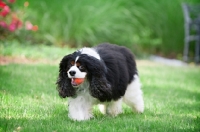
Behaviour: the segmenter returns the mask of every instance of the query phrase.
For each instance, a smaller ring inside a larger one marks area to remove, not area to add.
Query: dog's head
[[[57,88],[59,92],[59,95],[64,98],[67,97],[72,97],[76,95],[76,90],[83,84],[87,81],[89,84],[89,90],[92,96],[93,96],[100,99],[101,101],[106,96],[110,96],[111,92],[111,89],[109,84],[107,80],[106,79],[106,68],[104,63],[97,52],[89,48],[84,48],[80,50],[66,56],[61,60],[60,65],[59,76],[57,82]]]
[[[81,61],[71,60],[70,59],[70,64],[68,64],[68,68],[69,68],[67,71],[68,78],[72,79],[71,80],[71,85],[74,87],[79,87],[79,85],[81,85],[84,81],[86,77],[87,73],[86,67],[85,64],[80,62]],[[79,56],[77,59],[78,60]]]

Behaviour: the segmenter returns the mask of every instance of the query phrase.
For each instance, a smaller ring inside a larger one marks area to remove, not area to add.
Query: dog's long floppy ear
[[[106,77],[106,69],[104,65],[104,62],[93,57],[86,57],[86,59],[84,60],[86,63],[86,67],[88,71],[88,79],[90,82],[90,92],[93,97],[97,98],[101,101],[105,101],[113,99],[112,98],[112,91],[111,86],[107,80]]]
[[[90,83],[90,91],[92,96],[99,99],[99,100],[103,102],[106,101],[110,101],[112,99],[112,95],[111,86],[107,81],[105,77],[101,76],[93,76]]]
[[[68,71],[68,67],[71,56],[72,55],[67,55],[69,56],[66,56],[61,60],[59,68],[59,75],[56,83],[57,85],[57,89],[59,93],[60,96],[64,98],[67,97],[74,96],[75,94],[75,89],[72,87],[70,78],[68,78],[67,71]]]

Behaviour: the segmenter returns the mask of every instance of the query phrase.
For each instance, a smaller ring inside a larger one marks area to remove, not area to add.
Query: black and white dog
[[[144,110],[144,106],[143,95],[141,90],[141,86],[136,65],[133,54],[128,49],[124,47],[111,44],[101,44],[97,46],[92,48],[83,48],[71,54],[64,56],[60,63],[59,75],[57,81],[57,89],[60,96],[64,98],[69,96],[68,103],[69,113],[68,115],[71,119],[80,121],[81,120],[87,120],[93,117],[92,111],[93,105],[99,104],[100,111],[103,113],[106,113],[110,115],[115,116],[122,112],[122,102],[124,102],[134,110],[137,112],[142,113]]]

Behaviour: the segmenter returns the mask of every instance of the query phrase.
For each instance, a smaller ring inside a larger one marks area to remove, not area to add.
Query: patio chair
[[[185,23],[184,25],[185,29],[185,33],[184,46],[183,59],[184,61],[188,61],[188,57],[190,44],[191,41],[195,41],[195,62],[198,63],[199,63],[200,57],[200,4],[192,4],[182,3],[182,5],[184,16]]]

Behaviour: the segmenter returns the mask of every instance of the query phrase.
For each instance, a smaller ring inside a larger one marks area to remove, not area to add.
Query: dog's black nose
[[[73,76],[76,74],[76,71],[69,71],[69,73],[72,77]]]

